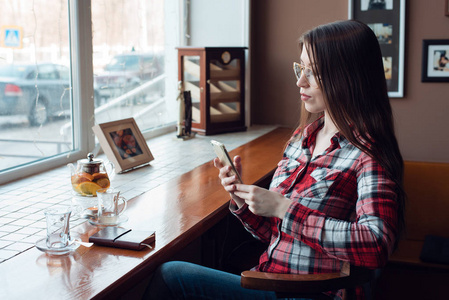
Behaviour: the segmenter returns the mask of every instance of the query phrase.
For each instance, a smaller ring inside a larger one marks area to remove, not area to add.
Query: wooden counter
[[[156,242],[152,250],[137,251],[95,246],[88,248],[81,246],[73,254],[62,256],[49,256],[35,248],[29,250],[5,262],[0,265],[0,299],[113,299],[119,297],[139,281],[146,277],[159,265],[169,259],[227,215],[229,195],[225,192],[218,180],[218,171],[210,161],[185,174],[145,193],[129,201],[126,213],[130,218],[122,227],[156,231]],[[272,174],[282,156],[284,146],[292,132],[291,129],[279,128],[230,152],[231,157],[238,154],[242,157],[243,171],[243,182],[248,183],[258,183]],[[86,222],[72,229],[72,233],[80,235],[83,241],[88,241],[88,238],[100,229]]]

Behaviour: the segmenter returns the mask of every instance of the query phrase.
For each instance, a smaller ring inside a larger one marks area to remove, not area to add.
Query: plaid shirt
[[[395,183],[389,179],[383,167],[373,159],[350,143],[338,133],[331,138],[331,146],[324,152],[312,158],[312,154],[317,131],[324,125],[322,117],[307,127],[301,140],[297,138],[299,131],[295,133],[287,146],[282,159],[279,163],[270,186],[270,190],[279,192],[293,201],[283,219],[257,216],[250,212],[246,204],[239,209],[232,203],[230,209],[242,222],[247,230],[256,238],[269,244],[268,248],[261,256],[256,270],[275,273],[289,273],[302,274],[339,272],[342,261],[348,261],[353,265],[376,269],[384,265],[393,249],[397,230],[397,207],[395,188]]]

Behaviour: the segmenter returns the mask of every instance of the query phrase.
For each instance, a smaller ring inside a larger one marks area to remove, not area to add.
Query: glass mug
[[[47,248],[52,249],[61,249],[67,247],[71,243],[71,239],[69,225],[71,210],[67,208],[62,208],[58,209],[49,209],[45,211],[45,214],[47,226],[47,235],[46,242]]]
[[[119,223],[119,218],[127,208],[127,202],[125,198],[120,196],[120,191],[116,189],[112,188],[106,188],[104,189],[97,190],[98,206],[98,218],[97,222],[100,224],[109,225],[113,225]],[[119,209],[120,205],[120,201],[124,203],[121,209]]]

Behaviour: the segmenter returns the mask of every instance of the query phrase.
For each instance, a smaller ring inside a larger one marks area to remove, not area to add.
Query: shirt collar
[[[304,131],[304,138],[307,139],[314,134],[317,130],[323,126],[324,121],[324,117],[322,116],[316,120],[308,125],[307,126]]]
[[[324,116],[320,116],[318,119],[308,125],[307,126],[304,131],[303,136],[303,141],[302,145],[303,147],[307,147],[310,145],[311,139],[322,126],[323,126],[324,122]],[[336,142],[338,142],[340,146],[341,147],[345,146],[348,142],[348,141],[344,136],[339,133],[341,132],[337,132],[332,138],[332,144],[336,138]]]

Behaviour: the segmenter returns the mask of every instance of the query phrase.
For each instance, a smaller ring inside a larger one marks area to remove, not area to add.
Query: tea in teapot
[[[105,164],[101,159],[94,160],[94,156],[92,153],[88,153],[87,159],[78,160],[76,170],[73,164],[67,164],[71,171],[71,183],[74,191],[79,194],[83,196],[96,196],[97,190],[110,187],[110,177],[108,173],[112,174],[115,168],[113,164],[109,162]],[[109,172],[106,171],[107,167],[109,167]]]

